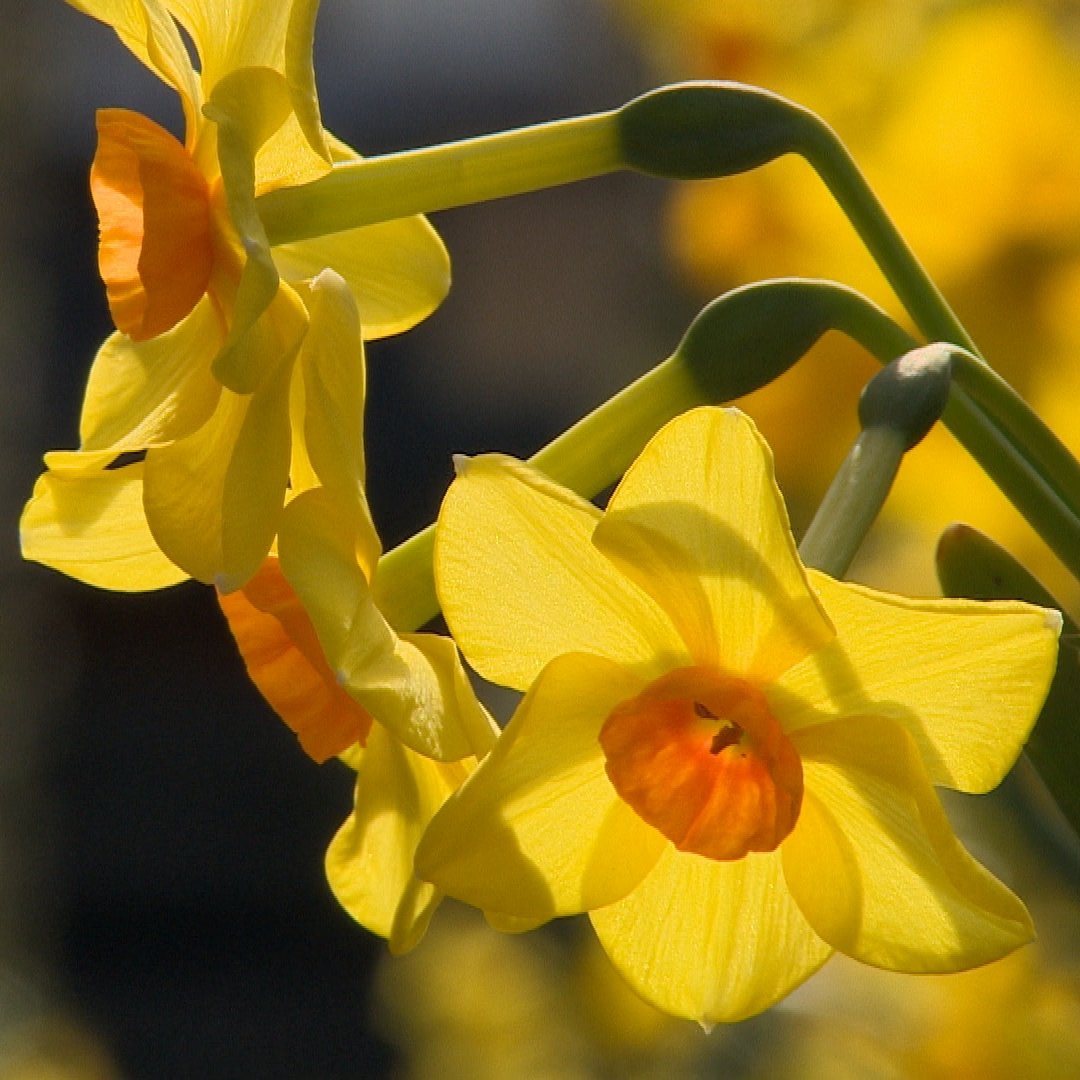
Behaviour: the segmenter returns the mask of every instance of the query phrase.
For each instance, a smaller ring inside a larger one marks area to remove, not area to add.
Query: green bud
[[[718,178],[753,169],[788,153],[798,152],[809,125],[821,123],[809,111],[769,91],[733,82],[687,82],[658,89],[636,98],[617,111],[617,125],[623,165],[647,174],[674,179]]]
[[[796,279],[779,279],[750,284],[730,291],[707,305],[694,319],[674,353],[689,370],[706,401],[727,402],[765,386],[795,364],[836,321],[836,293],[844,290],[829,283]]]
[[[941,416],[948,401],[952,374],[951,346],[934,344],[915,349],[892,361],[867,384],[859,399],[859,419],[863,428],[888,427],[903,436],[905,452],[921,441]]]

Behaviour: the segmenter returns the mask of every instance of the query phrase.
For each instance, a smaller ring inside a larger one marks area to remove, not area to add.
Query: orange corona
[[[679,668],[653,681],[639,696],[621,703],[610,713],[599,735],[608,776],[621,798],[679,849],[719,860],[737,860],[750,852],[773,851],[794,828],[802,802],[803,776],[799,756],[770,710],[763,692],[749,682],[704,667]]]
[[[139,113],[121,109],[105,109],[97,113],[98,144],[90,174],[90,185],[100,224],[99,268],[106,287],[109,306],[116,327],[134,341],[146,341],[172,328],[192,310],[207,290],[214,263],[210,185],[182,144],[166,130]]]

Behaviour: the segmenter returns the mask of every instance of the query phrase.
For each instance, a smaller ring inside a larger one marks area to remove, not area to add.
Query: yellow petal
[[[770,450],[747,417],[733,409],[703,408],[687,413],[665,426],[644,449],[615,492],[594,539],[597,546],[661,605],[678,627],[696,663],[768,681],[830,640],[834,634],[799,561],[783,501],[775,484]]]
[[[1032,923],[1022,903],[966,852],[955,836],[927,778],[915,743],[899,724],[879,717],[856,717],[802,730],[792,738],[803,759],[806,793],[800,820],[781,848],[785,878],[797,903],[813,929],[834,948],[868,964],[906,972],[945,972],[961,970],[998,959],[1034,937]]]
[[[19,523],[22,555],[90,585],[118,591],[144,591],[166,587],[185,580],[187,575],[163,554],[150,533],[143,507],[143,462],[138,462],[119,469],[109,470],[46,472],[39,477]]]
[[[274,374],[251,396],[225,476],[222,501],[222,567],[216,582],[226,590],[238,587],[252,575],[268,552],[276,534],[283,506],[290,462],[291,432],[289,417],[289,372],[287,368]]]
[[[80,423],[80,434],[83,450],[107,449],[116,452],[141,449],[170,442],[192,433],[212,415],[221,388],[210,373],[210,363],[221,343],[218,319],[209,300],[205,298],[183,321],[163,335],[138,344],[118,333],[107,338],[93,362],[84,398]]]
[[[302,304],[290,288],[279,288],[279,277],[255,203],[255,154],[291,113],[285,78],[264,67],[237,71],[220,81],[204,111],[218,128],[218,154],[231,222],[239,236],[245,257],[232,311],[228,337],[213,363],[214,374],[223,384],[238,393],[252,392],[271,369],[298,349],[306,328],[307,317]]]
[[[469,663],[489,680],[525,690],[548,661],[566,652],[587,652],[641,668],[647,678],[660,674],[664,655],[677,665],[686,652],[666,616],[592,547],[590,537],[600,516],[597,510],[518,461],[496,455],[485,455],[463,463],[443,502],[439,518],[435,552],[436,583],[445,618]]]
[[[468,763],[440,764],[410,751],[376,724],[358,761],[354,809],[331,843],[326,855],[326,876],[338,900],[353,917],[372,932],[391,939],[396,951],[404,951],[417,943],[440,895],[434,886],[419,881],[413,874],[413,853],[426,826],[437,809],[468,774]]]
[[[541,674],[495,746],[466,783],[433,820],[416,854],[417,873],[449,894],[492,913],[533,921],[589,910],[624,896],[646,875],[668,841],[642,821],[617,795],[606,775],[597,733],[615,704],[641,691],[641,681],[612,662],[582,655],[567,655],[554,660]]]
[[[365,401],[365,358],[356,303],[345,282],[333,270],[323,270],[312,282],[306,293],[310,323],[298,359],[303,385],[304,415],[303,429],[306,455],[322,485],[356,501],[364,498],[365,466],[363,427]]]
[[[376,606],[357,554],[371,521],[323,487],[304,493],[291,501],[283,516],[278,544],[284,572],[309,613],[327,658],[340,684],[377,719],[410,748],[439,760],[456,760],[486,749],[491,737],[491,722],[473,694],[452,642],[429,635],[410,635],[401,639],[394,634]]]
[[[347,282],[358,301],[364,339],[371,340],[406,331],[428,316],[445,299],[450,283],[450,260],[441,239],[424,217],[413,217],[364,227],[273,248],[273,253],[283,277],[295,281],[311,278],[324,267],[333,267]]]
[[[229,4],[215,0],[165,0],[168,7],[189,33],[199,56],[204,89],[208,95],[221,78],[236,69],[248,66],[265,66],[283,72],[285,42],[292,1],[284,0],[268,3],[263,0],[230,0]]]
[[[337,670],[350,652],[350,641],[356,660],[393,649],[393,635],[379,615],[370,611],[368,579],[378,551],[378,538],[366,508],[338,498],[323,488],[315,488],[294,498],[284,510],[279,533],[279,549],[283,570],[310,614],[330,664]]]
[[[313,59],[315,24],[320,0],[293,0],[285,42],[285,72],[294,112],[299,126],[311,148],[327,162],[331,162],[331,152],[322,124],[316,88]]]
[[[128,49],[151,70],[181,94],[189,133],[193,128],[202,102],[198,79],[176,25],[163,4],[156,0],[67,0],[74,8],[111,26]]]
[[[198,580],[218,585],[226,591],[241,586],[255,571],[273,542],[284,501],[290,456],[287,370],[278,372],[253,395],[239,397],[224,389],[213,417],[194,434],[168,446],[152,449],[147,454],[144,499],[150,528],[163,551]]]
[[[833,717],[870,714],[888,716],[902,724],[914,738],[933,783],[976,793],[993,789],[1014,763],[1034,723],[1055,670],[1060,620],[1056,614],[1016,602],[979,603],[963,600],[912,600],[888,595],[812,572],[812,581],[837,629],[837,638],[829,646],[786,673],[768,693],[784,727],[789,731]]]
[[[615,965],[639,994],[666,1012],[697,1021],[707,1027],[718,1022],[732,1022],[760,1013],[797,987],[823,965],[833,951],[810,929],[785,886],[778,852],[752,854],[733,862],[719,862],[668,847],[646,879],[624,899],[589,915],[602,944]]]

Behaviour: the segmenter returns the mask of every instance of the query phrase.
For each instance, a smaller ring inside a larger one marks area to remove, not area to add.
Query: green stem
[[[897,431],[884,427],[875,427],[861,432],[835,476],[799,546],[800,557],[805,564],[838,579],[843,577],[881,508],[894,480],[904,453],[904,439]]]
[[[1071,452],[1009,384],[987,365],[961,350],[957,349],[952,352],[956,386],[964,389],[974,404],[996,423],[1030,464],[1058,494],[1062,500],[1075,514],[1080,515],[1080,464]]]
[[[1032,526],[1076,578],[1080,581],[1080,518],[1001,427],[976,404],[965,390],[954,385],[943,419],[951,431],[979,464],[988,476]]]
[[[662,88],[613,110],[381,157],[336,163],[326,175],[308,184],[278,189],[260,196],[255,203],[271,244],[288,243],[387,220],[521,194],[626,169],[675,178],[726,176],[759,166],[788,153],[801,154],[817,172],[851,222],[899,298],[928,339],[953,342],[978,354],[973,341],[902,237],[839,137],[819,116],[773,93],[734,83],[691,83]]]
[[[826,494],[801,543],[799,552],[805,564],[839,578],[843,576],[886,500],[905,452],[915,446],[939,419],[950,397],[952,361],[946,346],[935,345],[914,350],[892,361],[865,386],[858,405],[862,429]]]
[[[799,152],[816,171],[848,218],[899,299],[928,340],[953,342],[979,356],[974,342],[894,224],[841,140],[821,118],[811,113],[803,113],[808,121],[803,125]]]
[[[281,188],[258,197],[256,207],[272,245],[293,242],[366,225],[526,193],[606,174],[622,167],[615,112],[605,112],[379,157],[336,163],[325,176],[304,185]]]
[[[530,463],[555,481],[590,498],[615,482],[635,459],[649,439],[666,422],[704,400],[701,383],[679,351],[592,412],[530,458]],[[398,631],[414,630],[436,616],[440,612],[432,571],[436,529],[433,524],[381,557],[373,586],[376,602],[386,618]]]

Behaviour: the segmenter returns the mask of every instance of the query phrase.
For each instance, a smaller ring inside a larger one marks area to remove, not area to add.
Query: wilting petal
[[[210,300],[204,299],[184,320],[162,336],[137,344],[121,334],[112,334],[101,347],[91,368],[80,420],[80,434],[83,450],[107,449],[116,452],[141,449],[174,441],[192,433],[213,414],[221,388],[210,372],[210,363],[222,340],[218,322]]]
[[[665,615],[588,543],[600,512],[521,463],[495,454],[464,461],[445,498],[439,516],[435,555],[436,583],[445,618],[468,661],[483,675],[498,683],[525,690],[549,660],[566,652],[586,652],[645,668],[646,678],[687,661],[685,649]]]
[[[432,816],[466,776],[472,763],[441,764],[412,752],[377,725],[372,730],[367,747],[358,757],[354,809],[331,843],[326,856],[326,875],[337,899],[354,918],[373,932],[390,939],[392,951],[403,952],[418,942],[441,894],[436,888],[415,878],[412,858],[418,842]]]
[[[781,848],[785,878],[797,904],[816,933],[835,948],[865,963],[905,972],[951,972],[996,960],[1034,937],[1033,925],[1022,903],[967,853],[955,836],[924,771],[914,740],[894,721],[876,717],[855,717],[800,731],[792,738],[803,759],[806,795],[799,823]]]
[[[311,278],[326,266],[333,267],[347,282],[357,299],[364,338],[370,340],[406,331],[429,315],[445,299],[450,283],[450,261],[441,239],[424,217],[414,217],[368,226],[273,248],[274,259],[286,280],[296,281]]]
[[[372,723],[371,716],[340,687],[327,664],[310,621],[299,600],[282,575],[276,558],[268,558],[243,589],[217,596],[252,681],[284,722],[296,733],[305,752],[320,764],[366,738]]]
[[[490,912],[531,921],[586,911],[625,896],[648,872],[668,841],[647,825],[618,797],[606,776],[598,735],[606,716],[621,701],[641,691],[641,681],[613,662],[583,655],[569,655],[553,661],[541,674],[490,754],[432,822],[416,854],[416,871],[451,895]]]
[[[763,1011],[798,986],[823,965],[832,951],[810,928],[785,887],[778,851],[751,855],[734,862],[720,862],[680,852],[668,846],[647,878],[624,899],[589,914],[603,947],[622,974],[643,997],[665,1011],[708,1025],[736,1021]]]
[[[173,585],[188,578],[186,573],[166,558],[151,535],[143,508],[143,462],[138,462],[116,470],[70,471],[46,471],[38,479],[20,520],[20,537],[23,556],[93,586],[120,591],[146,591]]]
[[[198,79],[176,25],[163,4],[157,0],[67,0],[74,8],[111,26],[128,49],[151,70],[179,92],[183,103],[189,133],[193,129],[202,100]]]
[[[1060,619],[1056,613],[1018,603],[990,603],[961,600],[912,600],[880,593],[813,573],[811,578],[838,630],[835,642],[786,673],[768,693],[788,731],[833,717],[871,714],[890,717],[903,725],[915,739],[932,782],[971,792],[984,792],[995,787],[1015,761],[1033,725],[1055,669]]]
[[[306,454],[317,477],[324,486],[356,501],[364,499],[365,465],[363,426],[365,399],[365,373],[364,350],[355,300],[346,283],[333,270],[323,270],[312,282],[306,294],[310,323],[298,359],[303,385],[303,432]]]
[[[763,680],[771,679],[833,638],[832,628],[809,584],[796,551],[785,508],[773,476],[771,452],[748,418],[731,409],[699,409],[683,415],[663,428],[644,449],[615,492],[593,541],[616,565],[660,604],[678,627],[696,663]]]

